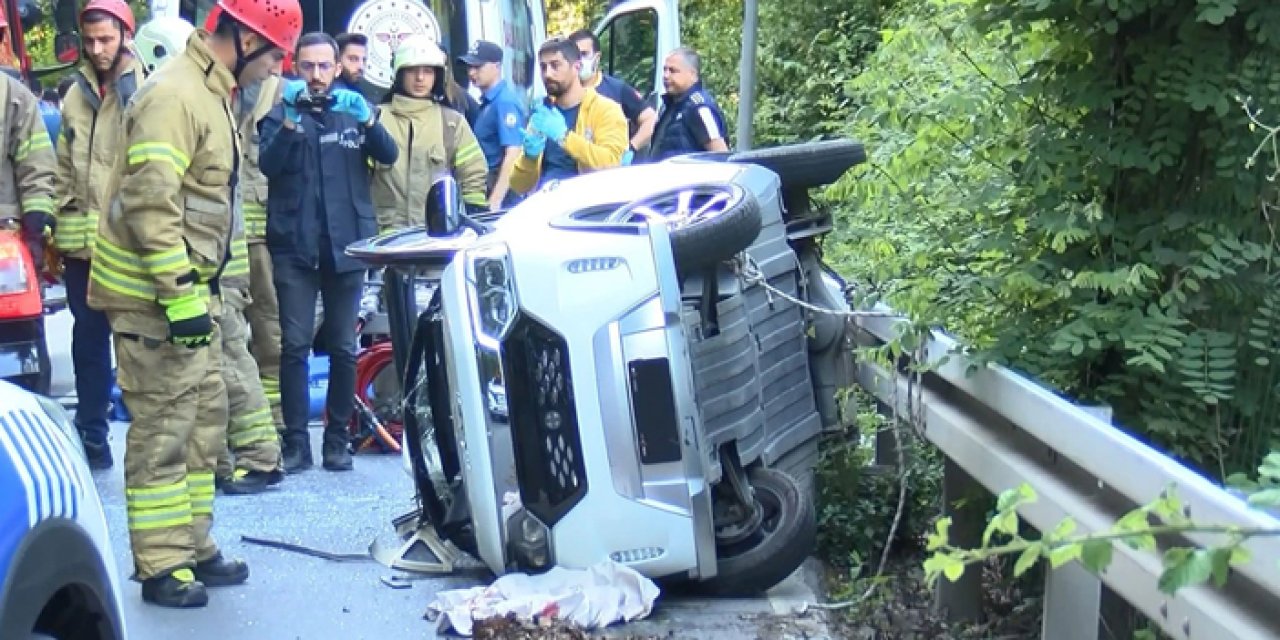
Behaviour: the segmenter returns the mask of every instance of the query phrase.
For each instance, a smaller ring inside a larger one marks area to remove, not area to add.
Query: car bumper
[[[482,559],[498,574],[523,563],[516,556],[525,534],[519,519],[530,513],[544,529],[551,564],[580,569],[610,558],[652,577],[681,574],[704,578],[715,575],[715,552],[706,464],[680,314],[680,301],[665,227],[657,224],[645,235],[584,234],[584,255],[568,247],[555,258],[540,252],[513,251],[516,288],[526,273],[517,318],[501,340],[501,357],[486,356],[478,343],[468,309],[469,285],[459,261],[446,272],[442,287],[450,378],[464,483]],[[564,255],[607,256],[617,268],[589,272],[568,267]],[[505,380],[506,416],[492,410],[487,382],[497,376]],[[544,383],[560,375],[568,382],[564,393],[549,393]],[[553,428],[540,418],[552,410],[559,415]],[[554,406],[538,399],[562,396]],[[558,354],[561,364],[545,375]]]

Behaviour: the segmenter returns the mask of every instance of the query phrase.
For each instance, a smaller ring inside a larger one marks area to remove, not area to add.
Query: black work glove
[[[36,271],[39,272],[43,270],[45,265],[44,257],[45,237],[45,228],[53,228],[53,218],[44,212],[28,212],[22,215],[22,236],[32,257]]]

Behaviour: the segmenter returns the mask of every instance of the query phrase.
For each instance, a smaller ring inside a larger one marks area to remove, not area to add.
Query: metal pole
[[[754,103],[755,97],[757,37],[758,25],[758,0],[744,0],[744,16],[740,68],[739,96],[736,151],[745,151],[752,149]]]

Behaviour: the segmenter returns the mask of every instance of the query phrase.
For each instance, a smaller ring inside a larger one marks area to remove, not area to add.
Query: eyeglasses
[[[334,68],[335,64],[332,62],[319,62],[299,61],[298,66],[299,70],[304,73],[310,73],[318,70],[324,72],[329,72]]]

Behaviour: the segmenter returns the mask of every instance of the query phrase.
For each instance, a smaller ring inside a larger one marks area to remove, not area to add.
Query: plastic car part
[[[671,227],[670,236],[677,269],[681,276],[711,267],[737,254],[752,244],[760,233],[762,218],[758,201],[745,188],[735,184],[710,184],[665,191],[630,203],[619,208],[605,220],[606,224],[633,222],[656,218],[666,220]]]

